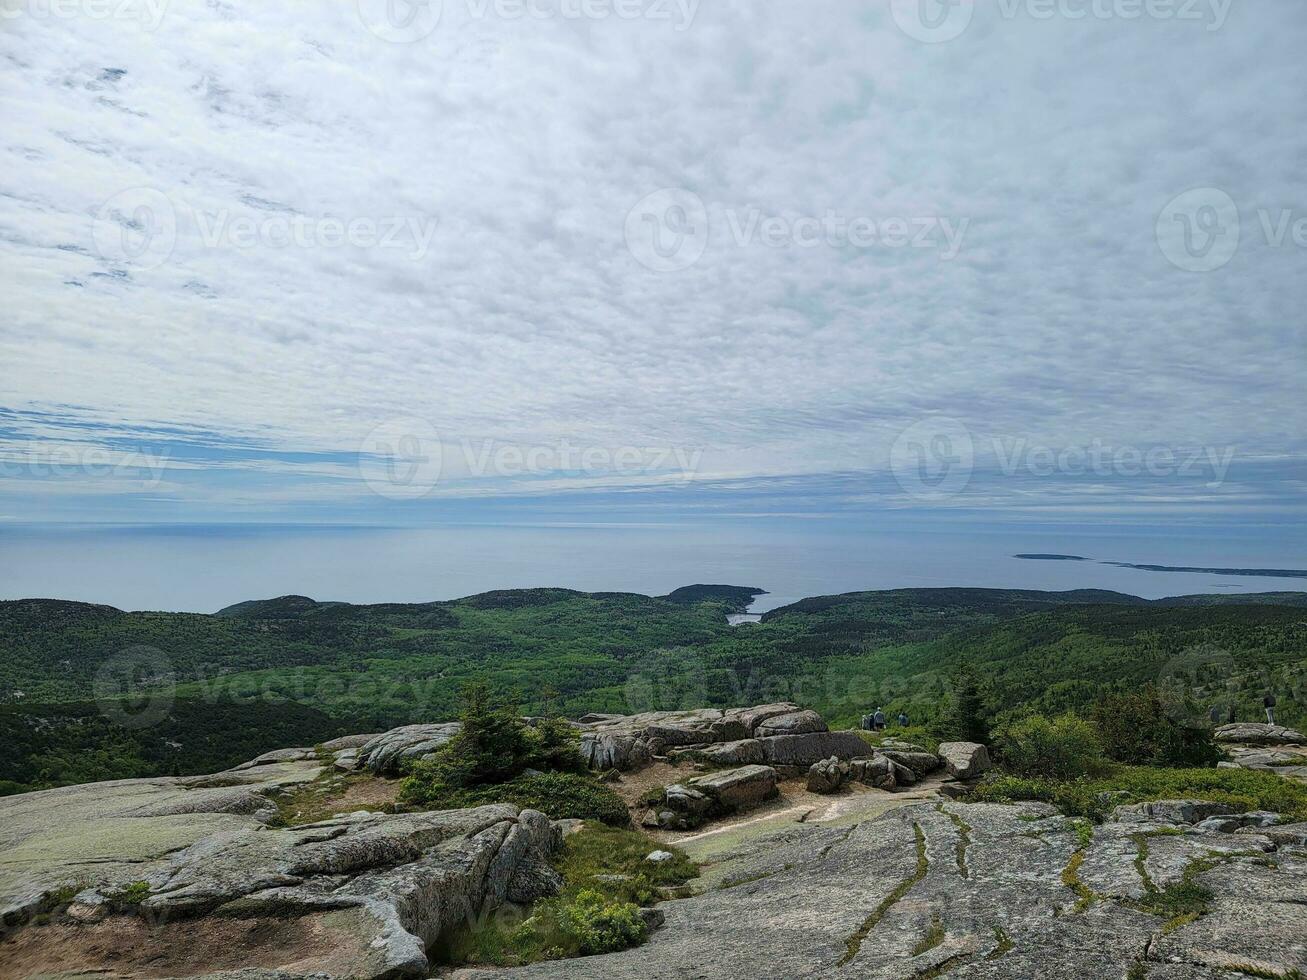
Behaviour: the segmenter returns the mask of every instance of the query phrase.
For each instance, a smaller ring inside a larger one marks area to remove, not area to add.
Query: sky
[[[0,0],[0,523],[406,523],[443,520],[629,522],[677,517],[826,519],[872,511],[946,522],[1302,526],[1307,438],[1307,10],[1299,0],[886,0],[776,4],[747,0],[284,0]]]

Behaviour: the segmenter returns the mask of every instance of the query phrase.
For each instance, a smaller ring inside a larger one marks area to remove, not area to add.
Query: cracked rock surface
[[[911,804],[846,828],[797,824],[777,834],[742,842],[722,859],[730,866],[725,887],[661,906],[666,924],[641,948],[620,953],[491,973],[472,969],[456,972],[460,980],[493,976],[576,980],[789,977],[901,978],[951,976],[1050,980],[1144,976],[1162,980],[1234,980],[1238,966],[1280,976],[1307,966],[1307,849],[1277,845],[1269,838],[1142,821],[1101,826],[1087,844],[1077,823],[1040,804],[1008,805],[946,803]],[[1182,885],[1187,876],[1210,894],[1206,914],[1189,921],[1147,912],[1149,898]]]
[[[511,904],[525,905],[556,892],[562,881],[547,862],[561,835],[543,814],[506,804],[411,814],[354,813],[295,828],[267,827],[270,794],[313,779],[323,764],[290,758],[208,777],[119,781],[58,789],[0,800],[0,903],[5,929],[0,935],[0,976],[198,977],[244,970],[290,976],[318,976],[397,980],[429,973],[427,952],[448,931]],[[69,903],[67,914],[44,922],[40,913]]]

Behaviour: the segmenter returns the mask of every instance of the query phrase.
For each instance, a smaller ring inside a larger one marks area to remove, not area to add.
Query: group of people
[[[1268,692],[1263,699],[1263,705],[1266,715],[1267,724],[1275,725],[1274,712],[1278,702],[1274,694]],[[1215,726],[1221,724],[1223,713],[1220,704],[1215,704],[1210,711],[1210,719]],[[1236,709],[1233,700],[1225,713],[1225,723],[1232,724],[1236,722]]]
[[[887,717],[879,706],[873,713],[862,716],[861,729],[869,731],[884,731],[887,726]],[[909,723],[909,717],[901,710],[896,719],[899,727],[907,727]]]

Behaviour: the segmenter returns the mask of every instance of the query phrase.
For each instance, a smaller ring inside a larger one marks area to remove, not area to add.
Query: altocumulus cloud
[[[1004,474],[1014,443],[1056,456],[1067,446],[1235,448],[1249,482],[1221,495],[1211,479],[1167,482],[1165,494],[1258,507],[1298,475],[1307,417],[1302,330],[1307,252],[1293,230],[1307,214],[1304,166],[1307,19],[1296,0],[1197,5],[1213,17],[1128,16],[1131,4],[968,4],[965,29],[941,40],[904,27],[918,3],[597,2],[586,4],[451,0],[411,9],[414,21],[377,21],[384,3],[0,0],[0,245],[6,301],[0,328],[1,452],[10,462],[96,448],[140,482],[142,500],[269,502],[270,507],[368,496],[354,456],[373,433],[418,418],[445,438],[437,493],[514,494],[668,486],[690,476],[710,487],[833,480],[854,501],[890,473],[895,443],[911,427],[968,433],[971,468]],[[1059,472],[1019,461],[1004,487],[1054,506],[1089,478],[1121,495],[1134,472]],[[49,474],[31,466],[2,488],[23,496]],[[61,486],[103,493],[112,466]],[[155,480],[146,448],[174,462]],[[588,464],[562,447],[602,449]]]

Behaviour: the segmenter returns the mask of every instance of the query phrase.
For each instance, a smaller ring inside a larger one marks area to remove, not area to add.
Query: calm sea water
[[[997,529],[992,531],[900,530],[847,526],[802,526],[755,523],[745,526],[453,526],[417,529],[271,527],[0,527],[0,598],[44,597],[99,602],[124,608],[211,612],[238,601],[298,592],[318,599],[359,602],[444,600],[494,589],[541,586],[661,594],[684,584],[711,583],[751,586],[769,590],[753,609],[759,612],[807,596],[871,589],[957,586],[1049,589],[1103,588],[1149,597],[1205,592],[1307,591],[1307,580],[1139,571],[1088,562],[1023,561],[1010,557],[1018,552],[1072,554],[1105,560],[1156,564],[1270,568],[1304,568],[1303,541],[1285,532],[1134,530],[1127,534],[1097,530]]]

